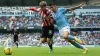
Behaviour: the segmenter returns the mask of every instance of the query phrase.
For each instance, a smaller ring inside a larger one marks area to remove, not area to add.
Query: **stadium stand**
[[[78,34],[79,32],[79,37],[83,42],[83,45],[100,45],[100,31],[79,31]],[[38,42],[41,35],[41,33],[21,33],[20,40],[19,44],[22,45],[23,45],[26,46],[24,45],[31,46],[36,46]],[[60,37],[59,38],[59,33],[55,33],[54,36],[54,45],[61,46],[63,46],[70,45],[70,44]],[[5,41],[2,41],[7,39],[7,34],[0,33],[0,45],[2,45],[3,47],[4,42]],[[80,38],[80,37],[81,37],[82,38]],[[13,39],[13,38],[12,37],[12,39]],[[46,43],[45,42],[45,44],[46,44]]]

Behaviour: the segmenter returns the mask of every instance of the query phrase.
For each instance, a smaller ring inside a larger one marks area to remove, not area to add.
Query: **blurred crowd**
[[[8,16],[1,16],[0,19],[0,27],[8,27],[11,21],[9,20],[12,18],[14,18],[13,22],[12,27],[25,27],[23,28],[28,27],[32,27],[36,26],[34,27],[41,26],[41,22],[40,18],[31,16],[14,16],[16,17]]]
[[[97,15],[85,15],[83,16],[76,17],[68,16],[67,15],[68,22],[72,25],[70,26],[79,27],[100,27],[100,15],[95,16]]]
[[[79,17],[67,16],[68,21],[72,27],[100,27],[100,15],[97,16],[93,15],[87,15]],[[17,16],[13,17],[14,19],[14,21],[12,26],[15,27],[25,27],[23,28],[28,27],[40,27],[41,26],[41,22],[42,22],[40,18],[40,17],[26,16]],[[10,20],[8,20],[12,17],[10,16],[1,16],[0,19],[0,27],[5,27],[9,26],[10,22]]]
[[[83,45],[100,45],[100,31],[96,32],[98,31],[92,32],[94,31],[82,31],[78,32],[79,34],[78,33],[78,38],[79,38],[83,41]],[[39,41],[41,34],[42,33],[22,33],[20,34],[19,43],[21,45],[25,45],[32,46],[36,46]],[[54,45],[59,46],[63,46],[70,45],[70,43],[66,42],[63,38],[59,36],[59,33],[55,33],[53,39]],[[3,45],[6,39],[7,39],[7,35],[9,34],[0,34],[0,45]],[[46,45],[46,44],[47,43],[43,44]],[[12,39],[13,39],[13,38],[12,37]]]
[[[88,45],[96,44],[100,44],[100,31],[81,31],[83,32],[78,32],[81,39],[83,39],[83,43],[84,45],[87,44],[85,45],[90,44]]]

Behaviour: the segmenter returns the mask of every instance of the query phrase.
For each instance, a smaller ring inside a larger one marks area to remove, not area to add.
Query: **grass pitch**
[[[47,47],[20,47],[18,48],[13,48],[13,52],[12,55],[8,55],[11,56],[100,56],[100,47],[94,48],[89,48],[89,52],[87,54],[83,54],[83,50],[75,48],[76,47],[56,47],[54,48],[54,52],[53,53],[49,53],[49,48]],[[4,48],[0,47],[0,56],[6,56],[4,53]]]

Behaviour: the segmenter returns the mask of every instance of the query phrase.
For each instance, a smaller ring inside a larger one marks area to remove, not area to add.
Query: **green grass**
[[[49,52],[49,48],[47,47],[23,47],[25,48],[19,47],[21,48],[13,48],[13,54],[10,56],[100,56],[100,48],[99,47],[97,48],[89,48],[89,52],[87,54],[83,54],[83,50],[72,47],[56,47],[54,48],[54,52],[50,54]],[[5,49],[0,47],[0,56],[6,56],[3,51]]]

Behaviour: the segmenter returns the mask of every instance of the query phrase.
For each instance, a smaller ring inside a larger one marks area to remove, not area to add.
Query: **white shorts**
[[[63,36],[64,35],[64,31],[68,31],[70,34],[70,26],[67,26],[63,27],[63,28],[59,30],[60,36]]]

